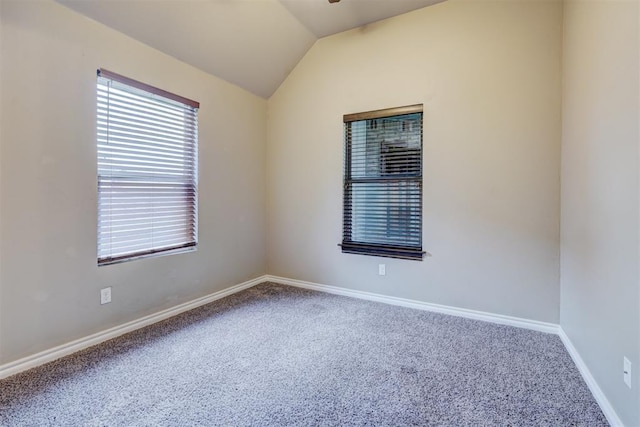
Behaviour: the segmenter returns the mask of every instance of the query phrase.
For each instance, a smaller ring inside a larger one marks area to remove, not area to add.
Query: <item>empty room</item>
[[[0,0],[0,426],[382,425],[497,426],[640,426],[640,2],[636,0]]]

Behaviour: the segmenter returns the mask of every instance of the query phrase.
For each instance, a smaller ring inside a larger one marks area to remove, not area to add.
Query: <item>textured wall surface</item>
[[[178,61],[51,1],[2,1],[1,12],[1,105],[2,109],[1,150],[1,295],[0,364],[76,339],[265,274],[264,239],[264,143],[267,101]],[[98,268],[96,264],[96,69],[102,67],[201,102],[199,121],[199,243],[197,252],[143,260]],[[113,286],[113,303],[100,307],[99,288]]]
[[[640,426],[640,358],[640,319],[638,269],[638,191],[639,46],[638,1],[566,1],[564,13],[563,111],[561,253],[561,324],[601,388],[625,424],[629,426]],[[632,361],[635,373],[631,390],[624,384],[622,367],[624,355]]]
[[[562,14],[561,2],[460,2],[450,1],[317,41],[268,103],[267,191],[268,269],[270,274],[407,298],[551,322],[559,321],[559,192]],[[432,255],[421,262],[342,254],[337,244],[342,240],[342,210],[343,114],[412,104],[424,103],[424,203],[423,248]],[[387,264],[387,276],[378,276],[378,262]]]

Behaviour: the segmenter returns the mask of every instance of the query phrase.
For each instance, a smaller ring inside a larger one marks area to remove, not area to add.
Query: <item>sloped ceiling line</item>
[[[339,3],[330,4],[325,0],[186,0],[146,1],[124,0],[120,1],[102,0],[55,0],[63,5],[180,60],[265,98],[270,97],[317,39],[434,4],[445,0],[344,0]]]

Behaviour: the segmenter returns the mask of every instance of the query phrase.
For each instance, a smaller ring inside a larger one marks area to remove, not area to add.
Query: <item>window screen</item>
[[[144,256],[189,250],[195,248],[197,241],[197,119],[198,103],[102,69],[97,78],[98,223],[97,232],[98,265],[102,265]]]
[[[341,246],[343,252],[361,254],[421,260],[424,254],[422,250],[422,105],[403,107],[344,116],[345,136],[344,193],[343,240]]]

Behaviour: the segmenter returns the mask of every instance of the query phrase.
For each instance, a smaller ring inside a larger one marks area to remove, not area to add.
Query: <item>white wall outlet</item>
[[[103,305],[111,302],[111,287],[109,287],[101,289],[100,293],[101,301],[101,305]]]
[[[378,273],[381,276],[385,276],[386,274],[386,265],[384,264],[379,264]]]
[[[631,363],[627,357],[624,357],[623,362],[623,369],[624,381],[626,385],[630,388],[631,388]]]

